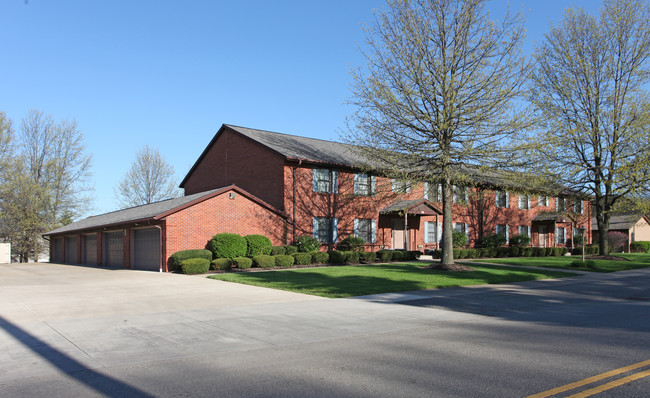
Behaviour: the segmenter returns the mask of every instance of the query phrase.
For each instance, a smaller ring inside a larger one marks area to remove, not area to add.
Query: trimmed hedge
[[[272,246],[271,248],[270,255],[282,255],[286,254],[286,250],[284,246]]]
[[[376,253],[374,252],[369,252],[364,251],[360,252],[360,260],[365,263],[371,263],[375,261],[376,257]]]
[[[379,250],[377,253],[377,257],[378,261],[385,262],[389,262],[392,260],[393,252],[394,251],[386,250]]]
[[[169,259],[169,263],[173,270],[180,272],[182,271],[181,266],[182,261],[189,259],[198,258],[203,258],[208,260],[208,263],[212,258],[212,254],[209,250],[201,249],[197,249],[193,250],[187,250],[179,251],[171,255]]]
[[[251,268],[253,262],[252,259],[245,257],[236,257],[232,259],[234,264],[239,268],[242,269],[246,269]]]
[[[211,262],[211,268],[214,270],[231,270],[233,263],[234,262],[230,259],[226,258],[217,258]]]
[[[294,253],[298,252],[298,248],[296,246],[290,245],[286,245],[288,246],[284,246],[285,250],[285,253],[283,253],[287,255],[291,255]]]
[[[360,261],[360,252],[358,251],[347,251],[343,252],[345,253],[346,262],[352,264],[358,264]]]
[[[275,255],[277,256],[272,256],[274,259],[274,265],[277,267],[290,267],[294,265],[295,260],[294,256],[290,255]],[[309,253],[304,253],[307,254]]]
[[[406,256],[405,252],[400,250],[396,250],[392,252],[392,260],[390,261],[404,261]]]
[[[231,233],[221,233],[213,236],[209,244],[210,249],[213,254],[213,258],[228,258],[233,259],[236,257],[242,257],[246,256],[247,250],[247,242],[245,238],[240,235]]]
[[[346,260],[346,256],[345,252],[337,250],[332,250],[328,251],[329,258],[329,262],[333,264],[343,264]]]
[[[361,251],[364,249],[365,243],[364,239],[360,237],[353,236],[351,235],[342,240],[338,245],[338,250],[345,251]]]
[[[270,254],[272,245],[271,241],[268,237],[261,235],[251,234],[244,237],[246,241],[247,245],[247,249],[246,254],[247,257],[253,257],[257,255],[263,254],[267,255]]]
[[[631,252],[642,253],[650,253],[650,241],[636,241],[631,243],[630,244],[630,250]]]
[[[295,253],[292,255],[294,259],[294,263],[297,265],[310,265],[312,262],[312,254],[310,253]]]
[[[325,264],[329,262],[329,255],[327,252],[313,251],[315,252],[311,252],[312,262],[312,264]]]
[[[181,261],[181,272],[184,274],[202,274],[208,271],[210,267],[210,260],[203,258],[192,258]]]
[[[252,258],[252,259],[254,266],[264,268],[270,268],[275,266],[275,259],[273,256],[267,255],[257,255]]]

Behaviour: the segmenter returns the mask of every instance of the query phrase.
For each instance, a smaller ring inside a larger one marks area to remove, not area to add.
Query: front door
[[[408,231],[405,230],[405,223],[403,219],[392,219],[392,248],[395,250],[409,250],[405,242],[408,237]]]
[[[547,226],[543,225],[540,225],[538,231],[538,247],[546,247],[547,245]]]

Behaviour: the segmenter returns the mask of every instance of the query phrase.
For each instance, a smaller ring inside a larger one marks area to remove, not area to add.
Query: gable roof
[[[628,230],[643,218],[646,222],[650,223],[650,219],[646,215],[640,214],[625,214],[623,215],[611,215],[610,221],[609,230]],[[598,229],[596,218],[592,218],[592,230],[597,231]]]
[[[89,217],[53,230],[44,234],[46,236],[77,231],[107,227],[138,222],[156,221],[206,200],[230,191],[234,191],[264,207],[286,218],[287,215],[274,207],[235,185],[229,186],[153,203],[129,208]]]
[[[380,210],[380,214],[385,214],[403,212],[408,212],[409,214],[432,215],[438,214],[442,216],[442,212],[434,205],[434,203],[426,199],[415,199],[413,200],[398,200]]]

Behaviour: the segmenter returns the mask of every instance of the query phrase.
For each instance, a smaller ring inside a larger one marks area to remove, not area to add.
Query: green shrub
[[[530,244],[530,237],[527,235],[515,234],[517,235],[512,236],[509,241],[509,245],[512,246],[522,247],[527,246]]]
[[[214,258],[226,258],[245,257],[247,250],[247,244],[245,238],[237,234],[229,233],[221,233],[213,236],[210,242],[209,246]]]
[[[326,252],[315,251],[310,253],[311,254],[312,264],[327,264],[329,261],[329,254]]]
[[[169,264],[172,268],[174,270],[178,272],[182,272],[181,265],[182,261],[189,259],[196,258],[204,258],[208,260],[208,261],[212,260],[212,254],[209,250],[201,249],[196,249],[194,250],[187,250],[179,251],[171,255],[169,259]]]
[[[371,263],[375,261],[376,257],[376,253],[372,252],[363,251],[361,252],[360,253],[360,260],[365,263]]]
[[[506,244],[506,240],[505,236],[496,234],[487,235],[480,238],[477,242],[478,245],[487,248],[495,248],[500,247]]]
[[[453,231],[452,234],[452,244],[454,248],[463,248],[467,245],[468,241],[466,234],[463,232]]]
[[[328,252],[329,258],[329,262],[333,264],[342,264],[346,261],[346,257],[345,252],[340,251],[336,250],[332,250]]]
[[[520,255],[524,257],[529,257],[533,256],[533,252],[534,248],[530,247],[525,247],[521,249]]]
[[[312,254],[310,253],[295,253],[292,255],[294,259],[294,264],[299,265],[310,265],[312,262]],[[277,262],[276,260],[276,264],[277,266]]]
[[[552,256],[554,251],[552,247],[546,247],[548,248],[544,248],[544,256]]]
[[[418,259],[422,254],[420,251],[414,250],[410,250],[412,251],[406,251],[405,254],[405,260],[408,261],[413,261]]]
[[[230,259],[226,258],[217,258],[217,259],[211,261],[211,268],[214,270],[231,270],[233,263],[234,262]]]
[[[510,248],[508,247],[498,247],[497,249],[496,247],[497,257],[501,258],[508,257],[510,253]]]
[[[259,235],[252,234],[250,235],[246,235],[245,237],[247,244],[247,248],[246,257],[253,257],[257,255],[263,254],[267,255],[270,254],[272,246],[271,240],[267,236]]]
[[[392,258],[393,252],[389,250],[379,250],[377,253],[377,259],[382,262],[388,262],[392,261]]]
[[[286,249],[284,254],[291,255],[297,252],[298,252],[298,248],[296,246],[288,245],[283,247]]]
[[[569,254],[569,249],[566,247],[562,247],[564,248],[559,248],[561,249],[560,252],[560,256],[563,256],[567,254],[568,252]]]
[[[586,247],[585,248],[585,254],[593,254],[598,255],[599,253],[599,246],[588,246]]]
[[[497,248],[495,247],[487,247],[483,249],[483,253],[485,257],[490,258],[496,258],[498,253],[497,252]]]
[[[270,268],[275,266],[275,259],[273,256],[267,255],[257,255],[252,258],[253,264],[254,266],[262,268]]]
[[[286,254],[286,250],[284,246],[272,246],[271,248],[270,255],[282,255]]]
[[[478,258],[480,251],[480,249],[473,248],[471,249],[467,249],[467,257],[465,258],[473,259]]]
[[[338,250],[345,251],[362,251],[365,246],[365,242],[363,238],[355,236],[348,236],[340,242],[337,246]]]
[[[358,251],[345,251],[346,262],[352,264],[358,264],[360,261],[360,252]]]
[[[509,256],[512,257],[518,257],[520,254],[521,248],[517,246],[511,246],[509,249]]]
[[[453,253],[453,257],[454,259],[458,259],[460,258],[460,254],[461,250],[462,249],[454,248],[452,252]]]
[[[245,257],[236,257],[231,260],[233,260],[233,264],[237,266],[237,268],[244,269],[252,268],[251,267],[253,262],[252,259]]]
[[[588,260],[584,261],[580,260],[575,260],[570,263],[571,268],[572,267],[581,268],[595,268],[596,266],[595,262],[592,260]]]
[[[210,267],[210,260],[203,258],[192,258],[181,261],[181,272],[184,274],[202,274],[208,271]]]
[[[406,256],[404,251],[400,250],[394,250],[392,254],[392,260],[390,261],[404,261]]]
[[[320,249],[321,243],[317,239],[312,236],[308,235],[304,235],[297,238],[295,244],[299,252],[310,252],[315,251]],[[291,252],[286,254],[292,254]]]
[[[278,255],[274,256],[270,256],[274,258],[274,265],[277,267],[290,267],[294,265],[295,259],[293,255]],[[310,257],[312,257],[307,253],[303,253],[301,254],[305,254]]]
[[[650,253],[650,241],[636,241],[630,243],[630,251],[636,253]]]

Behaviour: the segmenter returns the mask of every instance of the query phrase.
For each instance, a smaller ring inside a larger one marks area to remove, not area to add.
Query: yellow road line
[[[647,371],[640,372],[605,384],[570,396],[569,398],[585,398],[598,393],[614,388],[618,387],[622,385],[644,377],[650,376],[650,370],[645,370]]]
[[[548,397],[589,384],[620,374],[646,366],[650,365],[650,359],[645,361],[641,362],[607,372],[594,376],[572,383],[536,394],[528,396],[527,398],[543,398]]]

